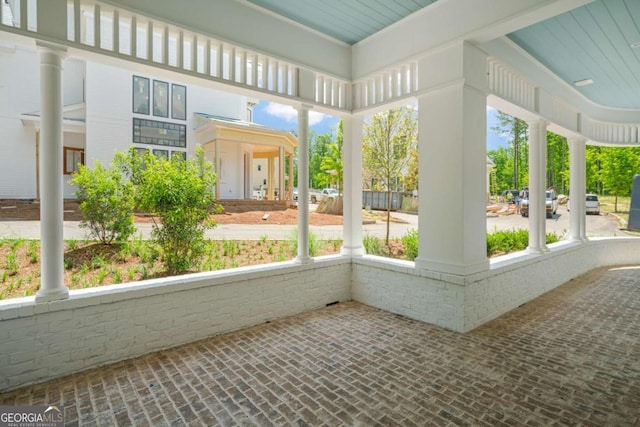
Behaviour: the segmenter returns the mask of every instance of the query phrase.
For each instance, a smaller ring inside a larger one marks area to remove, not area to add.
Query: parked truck
[[[309,195],[311,203],[317,203],[322,200],[332,199],[336,199],[339,195],[338,190],[331,188],[325,188],[321,190],[317,190],[309,189]]]

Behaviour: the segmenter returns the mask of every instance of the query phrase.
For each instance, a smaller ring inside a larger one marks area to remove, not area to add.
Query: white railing
[[[25,31],[35,32],[37,29],[36,0],[8,0],[5,4],[5,0],[0,0],[0,27],[7,27]]]
[[[622,124],[598,121],[587,117],[583,117],[582,124],[582,134],[593,141],[605,143],[620,144],[636,144],[640,142],[639,137],[639,130],[637,125]]]
[[[535,85],[527,81],[505,65],[492,58],[488,58],[488,78],[489,90],[498,97],[502,98],[530,111],[535,111]]]
[[[353,103],[354,109],[365,109],[380,104],[404,98],[415,94],[418,90],[418,64],[414,62],[397,66],[384,72],[356,82],[353,85]]]
[[[69,41],[111,53],[121,57],[140,60],[199,75],[280,94],[291,97],[297,96],[297,76],[296,67],[285,62],[272,59],[252,51],[217,40],[208,36],[188,31],[170,24],[89,0],[69,0],[68,37]]]
[[[351,95],[350,82],[312,72],[313,78],[306,91],[299,90],[299,68],[295,65],[281,60],[158,20],[94,0],[66,0],[66,40],[55,40],[49,35],[39,35],[37,27],[37,0],[0,0],[0,29],[36,38],[41,38],[63,45],[172,70],[190,75],[293,99],[300,99],[300,93],[316,93],[301,101],[343,110],[350,109]]]

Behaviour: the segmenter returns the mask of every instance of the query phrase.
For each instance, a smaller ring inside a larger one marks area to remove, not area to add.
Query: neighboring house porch
[[[297,146],[297,139],[290,133],[269,128],[255,123],[200,113],[195,113],[197,127],[194,131],[195,143],[203,146],[206,158],[214,163],[218,177],[218,185],[216,185],[216,200],[234,199],[260,199],[293,201],[293,159],[294,151]]]

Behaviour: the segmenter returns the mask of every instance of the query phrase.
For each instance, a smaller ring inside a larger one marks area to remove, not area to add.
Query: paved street
[[[640,270],[636,268],[599,269],[582,276],[466,334],[455,333],[353,302],[348,302],[95,369],[0,395],[0,405],[32,404],[47,405],[64,403],[69,426],[150,426],[238,426],[416,426],[449,425],[497,426],[532,425],[632,426],[640,424]]]
[[[257,240],[266,235],[270,240],[285,240],[292,236],[296,227],[295,225],[258,225],[222,224],[207,232],[207,237],[211,239],[242,240]],[[17,238],[40,239],[40,221],[0,221],[0,238]],[[620,225],[612,215],[587,215],[587,233],[589,237],[600,236],[607,237],[627,234],[620,230]],[[489,233],[497,230],[508,230],[520,228],[528,229],[528,219],[515,214],[506,216],[494,217],[487,216],[487,229]],[[392,222],[390,226],[390,233],[393,238],[403,236],[409,230],[418,228],[418,215],[394,212],[392,216],[402,219],[405,223]],[[563,236],[569,229],[569,214],[563,205],[553,219],[546,219],[547,231]],[[333,225],[331,226],[311,226],[310,228],[320,239],[342,239],[342,225]],[[67,221],[64,225],[64,239],[85,239],[86,235],[77,222]],[[363,224],[363,234],[373,236],[384,237],[386,233],[386,222],[378,221],[374,224]],[[138,230],[146,239],[150,234],[151,224],[137,224]]]

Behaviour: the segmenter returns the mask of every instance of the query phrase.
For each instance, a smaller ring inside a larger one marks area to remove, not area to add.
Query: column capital
[[[586,144],[587,140],[589,140],[585,137],[580,135],[578,136],[573,136],[567,137],[567,141],[570,143],[574,143],[579,144],[581,143]]]
[[[41,52],[53,53],[63,58],[67,56],[67,48],[64,46],[49,42],[43,41],[36,41],[36,46],[38,51]]]
[[[542,126],[547,127],[549,126],[549,122],[546,120],[542,118],[532,118],[534,119],[525,120],[528,126],[529,124],[530,128],[532,126]]]
[[[311,104],[303,103],[299,103],[301,104],[295,105],[292,107],[299,112],[312,110],[314,106]]]

